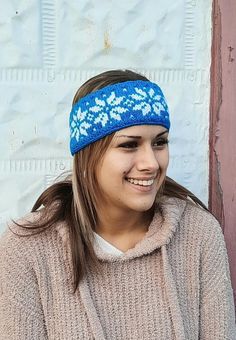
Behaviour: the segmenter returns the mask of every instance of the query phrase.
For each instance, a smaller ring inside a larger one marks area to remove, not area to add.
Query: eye
[[[163,149],[168,142],[169,142],[167,138],[160,138],[153,142],[153,147],[157,148],[158,149]],[[136,141],[131,141],[123,143],[118,146],[119,148],[128,149],[134,149],[138,147],[138,142]]]
[[[132,142],[128,142],[120,144],[119,147],[123,148],[128,149],[136,148],[138,145],[139,144],[135,141],[130,141]]]
[[[169,143],[168,139],[164,138],[163,138],[156,140],[153,145],[158,148],[162,148]]]

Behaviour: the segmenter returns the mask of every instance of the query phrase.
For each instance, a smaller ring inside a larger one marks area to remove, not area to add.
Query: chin
[[[144,203],[141,205],[134,206],[132,210],[136,211],[137,212],[145,212],[149,210],[153,207],[154,203],[155,200],[151,202]]]

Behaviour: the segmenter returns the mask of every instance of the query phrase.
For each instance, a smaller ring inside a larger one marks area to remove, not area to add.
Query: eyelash
[[[138,144],[136,141],[131,141],[133,142],[127,142],[120,145],[119,146],[119,147],[127,149],[132,149],[137,148]],[[158,143],[158,145],[153,147],[155,147],[160,149],[162,149],[167,143],[168,145],[169,141],[168,139],[160,139],[156,141],[155,140],[154,144]]]

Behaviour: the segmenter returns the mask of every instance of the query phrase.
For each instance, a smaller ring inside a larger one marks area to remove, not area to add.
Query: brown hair
[[[39,229],[35,233],[39,233],[53,226],[57,223],[63,221],[68,225],[69,231],[69,238],[73,269],[73,283],[75,292],[81,279],[85,274],[88,263],[91,264],[94,269],[99,270],[99,262],[95,254],[93,247],[94,236],[93,232],[97,223],[97,210],[96,208],[100,192],[95,173],[98,164],[108,147],[114,135],[114,133],[89,145],[75,154],[73,161],[73,166],[72,175],[67,176],[67,178],[56,183],[45,190],[39,197],[35,203],[31,211],[36,212],[42,205],[40,221],[24,224],[15,223],[23,228]],[[73,101],[73,105],[81,98],[90,93],[111,84],[132,80],[144,80],[149,81],[146,77],[130,70],[112,70],[100,74],[90,79],[82,85],[76,93]],[[163,195],[179,198],[183,200],[189,200],[189,198],[198,205],[207,210],[206,206],[193,194],[170,178],[166,177],[164,184],[159,192],[158,196]]]

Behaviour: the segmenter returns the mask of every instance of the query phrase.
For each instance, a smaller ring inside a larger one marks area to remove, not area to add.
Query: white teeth
[[[127,178],[127,182],[128,181],[133,184],[138,185],[145,186],[149,186],[153,184],[154,180],[155,179],[149,180],[140,180],[129,178]]]

